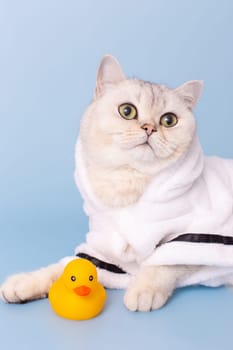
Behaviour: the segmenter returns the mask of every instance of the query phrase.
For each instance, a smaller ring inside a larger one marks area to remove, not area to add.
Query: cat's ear
[[[175,90],[184,100],[184,101],[190,109],[194,108],[202,92],[203,88],[203,81],[197,80],[193,80],[187,82],[175,89]]]
[[[105,55],[102,59],[98,70],[96,84],[95,97],[99,97],[100,96],[109,88],[115,84],[120,82],[121,81],[126,79],[122,71],[121,67],[119,63],[113,56],[109,55]]]

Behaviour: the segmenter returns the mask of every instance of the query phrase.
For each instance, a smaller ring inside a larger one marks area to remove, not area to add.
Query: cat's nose
[[[145,130],[148,136],[150,136],[152,133],[157,131],[157,130],[154,125],[148,123],[144,124],[140,127]]]

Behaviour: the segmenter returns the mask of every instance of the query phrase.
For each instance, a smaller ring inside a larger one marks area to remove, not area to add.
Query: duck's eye
[[[167,113],[163,115],[162,115],[160,119],[160,125],[165,126],[163,127],[169,128],[175,126],[177,124],[178,120],[177,116],[173,113]]]
[[[91,274],[89,277],[89,281],[93,281],[94,278]]]
[[[128,103],[123,103],[125,104],[120,105],[118,109],[120,115],[125,119],[129,120],[136,119],[137,117],[137,111],[136,107],[132,104]]]
[[[75,276],[71,276],[71,281],[74,282],[76,281],[76,277]]]

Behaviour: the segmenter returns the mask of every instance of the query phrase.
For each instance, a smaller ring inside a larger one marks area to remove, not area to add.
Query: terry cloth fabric
[[[86,238],[86,243],[82,244],[76,248],[76,254],[83,254],[105,263],[119,267],[123,273],[117,273],[97,265],[101,282],[107,287],[125,288],[128,284],[132,275],[136,274],[140,265],[205,265],[202,269],[180,281],[178,285],[202,284],[214,286],[233,282],[233,160],[227,160],[215,157],[204,157],[202,149],[196,136],[184,157],[171,166],[155,176],[137,203],[120,209],[111,209],[103,205],[92,191],[86,172],[81,141],[78,140],[76,148],[76,164],[75,179],[84,201],[84,209],[89,218],[89,231]]]

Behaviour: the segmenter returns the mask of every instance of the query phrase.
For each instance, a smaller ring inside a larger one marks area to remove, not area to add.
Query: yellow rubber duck
[[[59,316],[73,320],[84,320],[92,318],[98,315],[102,311],[106,298],[106,292],[102,285],[98,283],[96,266],[86,259],[76,259],[67,264],[62,275],[50,288],[48,298],[53,309]]]

